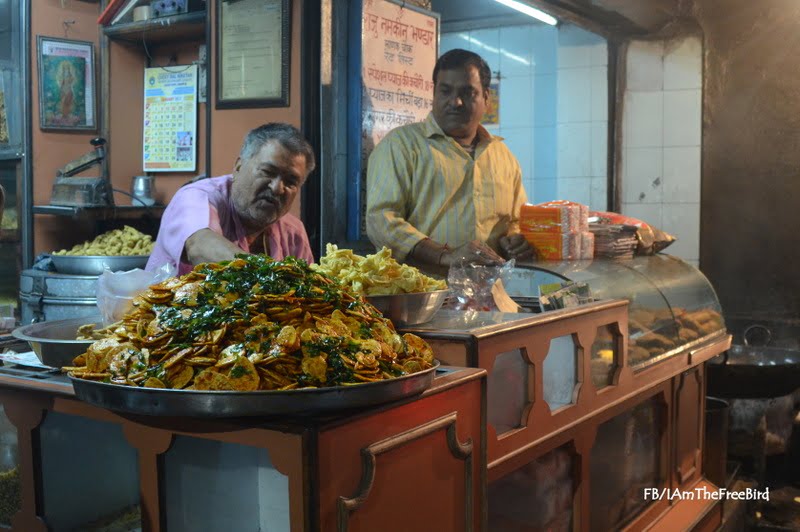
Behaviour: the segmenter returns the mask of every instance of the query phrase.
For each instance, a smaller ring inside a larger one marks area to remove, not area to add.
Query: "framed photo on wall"
[[[95,80],[94,47],[92,42],[70,40],[41,36],[37,36],[37,62],[40,128],[56,130],[84,130],[91,131],[97,129],[95,106],[96,85]]]
[[[233,108],[284,107],[289,105],[290,43],[290,24],[291,0],[219,0],[217,4],[216,23],[216,109]]]

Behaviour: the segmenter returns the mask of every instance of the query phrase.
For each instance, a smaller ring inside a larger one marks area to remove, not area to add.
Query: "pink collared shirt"
[[[155,245],[146,267],[148,271],[156,270],[164,264],[169,263],[178,268],[178,274],[182,275],[192,270],[192,265],[181,261],[186,240],[193,234],[199,230],[208,228],[234,243],[245,252],[250,251],[246,232],[230,200],[231,174],[219,177],[205,179],[183,186],[174,196],[165,210]],[[269,245],[270,255],[278,261],[289,255],[304,259],[310,263],[314,261],[303,222],[291,214],[286,214],[265,229]]]

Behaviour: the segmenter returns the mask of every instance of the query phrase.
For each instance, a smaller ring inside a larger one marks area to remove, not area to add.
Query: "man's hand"
[[[478,240],[474,240],[455,249],[446,251],[442,257],[442,264],[448,267],[456,263],[463,261],[474,264],[491,266],[505,263],[504,259],[486,244]]]
[[[185,242],[184,247],[184,254],[187,260],[190,264],[195,265],[205,262],[217,262],[227,260],[232,260],[236,254],[245,253],[240,248],[220,235],[210,229],[206,228],[193,233]]]
[[[507,236],[501,237],[498,242],[503,256],[507,259],[515,259],[519,261],[533,261],[535,257],[534,251],[522,234],[513,234]]]

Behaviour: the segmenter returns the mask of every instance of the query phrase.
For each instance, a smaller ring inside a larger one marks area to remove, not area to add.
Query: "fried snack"
[[[304,261],[290,257],[281,261],[258,255],[240,255],[230,262],[199,264],[189,274],[154,285],[134,300],[132,309],[120,323],[105,329],[106,337],[95,342],[68,367],[61,368],[76,377],[132,386],[203,390],[277,390],[359,384],[393,378],[431,368],[434,363],[433,351],[424,340],[411,334],[399,335],[391,323],[372,305],[345,290],[334,280],[310,268]]]
[[[63,249],[52,254],[56,255],[79,256],[128,256],[147,255],[151,254],[154,244],[151,236],[142,233],[127,225],[122,229],[118,229],[107,232],[90,241],[75,246],[69,250]]]
[[[665,336],[654,332],[651,332],[636,339],[636,345],[649,349],[656,348],[660,348],[664,351],[671,349],[674,345],[673,341]]]
[[[712,309],[702,309],[693,311],[689,311],[682,308],[676,308],[675,313],[678,324],[680,328],[679,333],[679,337],[685,342],[692,341],[711,334],[717,331],[724,329],[724,321],[720,313]]]
[[[634,345],[629,345],[629,357],[630,361],[634,364],[649,359],[651,356],[650,352],[645,348]]]
[[[679,329],[679,338],[683,343],[687,343],[696,340],[700,338],[700,334],[692,329],[684,328]]]
[[[121,325],[121,322],[117,322],[102,328],[96,329],[96,325],[92,323],[79,326],[77,333],[77,340],[98,340],[110,336],[117,327]]]
[[[400,264],[392,258],[390,249],[384,247],[377,253],[363,257],[348,249],[338,249],[337,245],[327,244],[325,256],[321,257],[319,264],[311,266],[315,270],[329,276],[338,278],[345,289],[357,294],[366,295],[389,295],[416,292],[426,292],[447,289],[446,282],[428,277],[412,266]]]

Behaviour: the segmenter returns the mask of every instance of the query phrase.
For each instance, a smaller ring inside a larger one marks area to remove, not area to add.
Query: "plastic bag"
[[[128,271],[112,272],[107,269],[99,276],[96,291],[97,305],[106,325],[120,320],[131,307],[134,297],[146,290],[149,286],[163,281],[177,274],[177,269],[168,262],[153,272],[137,269]]]
[[[507,283],[511,278],[515,263],[513,259],[499,266],[484,266],[462,261],[451,266],[448,275],[448,287],[451,291],[451,297],[448,304],[448,308],[459,310],[475,310],[482,311],[509,310],[498,308],[495,298],[498,289],[496,285],[498,281]],[[498,288],[504,293],[504,288]]]
[[[597,217],[597,223],[606,224],[614,224],[629,225],[637,227],[637,235],[638,245],[636,251],[636,255],[652,255],[657,253],[666,248],[676,240],[676,237],[657,228],[641,220],[635,218],[612,212],[590,211],[589,215],[590,219]]]

